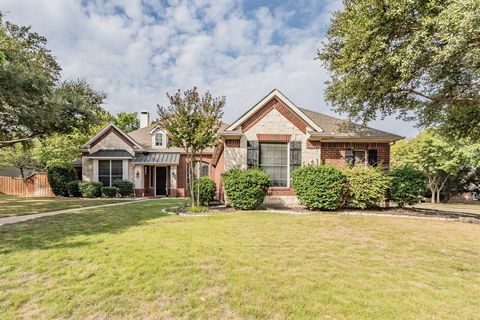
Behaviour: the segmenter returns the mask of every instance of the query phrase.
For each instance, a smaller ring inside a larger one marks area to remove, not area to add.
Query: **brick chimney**
[[[139,115],[140,124],[140,128],[142,128],[147,127],[150,123],[150,119],[149,112],[147,110],[144,110],[140,111],[140,117]]]

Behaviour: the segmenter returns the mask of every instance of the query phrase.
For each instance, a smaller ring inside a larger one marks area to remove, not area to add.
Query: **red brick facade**
[[[261,142],[289,142],[291,139],[291,134],[257,134],[257,140]]]
[[[320,142],[321,154],[321,159],[323,163],[335,165],[340,167],[345,166],[346,162],[345,157],[345,149],[352,149],[355,151],[367,151],[371,149],[377,149],[377,160],[380,165],[385,169],[389,169],[390,159],[390,147],[389,143],[365,142]],[[318,145],[317,141],[311,141],[316,143],[314,145]]]
[[[239,148],[240,146],[240,139],[226,139],[225,141],[225,145],[228,147],[235,148]]]

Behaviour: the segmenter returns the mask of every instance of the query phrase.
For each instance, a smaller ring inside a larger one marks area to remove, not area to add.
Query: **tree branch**
[[[3,147],[10,146],[17,143],[29,141],[35,138],[40,137],[44,135],[43,133],[35,133],[23,138],[16,139],[3,141],[0,141],[0,148]]]
[[[445,98],[440,97],[436,97],[428,95],[414,89],[410,88],[406,89],[404,89],[400,91],[408,92],[421,97],[427,99],[431,101],[444,102],[472,102],[477,101],[477,99],[465,97]]]

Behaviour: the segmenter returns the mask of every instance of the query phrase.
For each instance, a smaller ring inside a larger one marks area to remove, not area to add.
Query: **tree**
[[[32,155],[30,151],[26,149],[21,145],[17,145],[12,147],[6,148],[1,151],[1,160],[2,166],[9,166],[14,167],[20,170],[21,175],[24,180],[26,171],[33,171],[38,167],[38,163]]]
[[[0,12],[0,33],[3,37],[0,42],[0,52],[3,53],[4,63],[0,65],[0,148],[12,145],[19,142],[26,143],[37,137],[43,137],[55,133],[70,133],[75,129],[85,131],[98,121],[95,117],[96,110],[100,109],[105,97],[105,93],[97,92],[83,80],[61,81],[60,76],[61,68],[46,46],[46,39],[36,33],[31,31],[29,27],[20,27],[8,22],[4,22],[2,14]]]
[[[395,165],[411,165],[422,171],[426,174],[428,181],[428,185],[432,194],[431,199],[431,203],[440,202],[440,193],[449,179],[458,175],[462,172],[478,165],[480,154],[480,146],[462,143],[462,141],[456,140],[449,140],[439,134],[434,130],[427,130],[405,143],[392,146],[392,155]]]
[[[118,113],[114,120],[115,126],[116,124],[119,128],[128,133],[129,132],[139,129],[140,125],[140,122],[137,116],[136,112],[131,113],[125,112],[121,112],[119,113]]]
[[[186,153],[187,158],[189,189],[190,196],[193,204],[197,203],[193,186],[194,168],[199,156],[201,157],[203,149],[214,146],[217,141],[217,133],[221,123],[222,111],[225,104],[225,97],[219,97],[213,98],[208,91],[201,97],[196,88],[181,93],[179,89],[174,95],[166,94],[171,104],[167,107],[158,106],[159,124],[167,133],[172,146],[182,148]]]
[[[344,0],[344,10],[335,13],[323,47],[318,51],[318,55],[332,75],[326,91],[326,99],[332,103],[336,111],[347,113],[353,120],[361,120],[365,123],[378,117],[396,114],[406,120],[418,120],[417,125],[424,127],[438,127],[454,136],[479,138],[480,134],[480,18],[480,2],[476,0],[416,0],[410,1],[384,0],[380,1],[364,0]]]

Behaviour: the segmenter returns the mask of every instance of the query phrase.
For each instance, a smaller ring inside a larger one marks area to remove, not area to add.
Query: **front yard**
[[[459,203],[434,203],[436,204],[428,203],[420,203],[414,206],[414,207],[422,209],[431,209],[444,211],[459,212],[469,213],[476,214],[480,215],[480,203],[467,204]]]
[[[124,201],[123,199],[90,199],[68,198],[31,198],[1,195],[0,198],[0,218],[4,217],[13,216],[32,214],[53,211],[67,209],[87,207]]]
[[[426,319],[475,319],[480,309],[480,225],[420,219],[334,215],[330,214],[291,215],[256,212],[252,213],[234,213],[203,217],[168,216],[161,212],[162,208],[179,204],[183,200],[153,200],[109,208],[101,208],[37,219],[28,223],[0,226],[0,309],[4,318],[155,318],[271,318]]]

